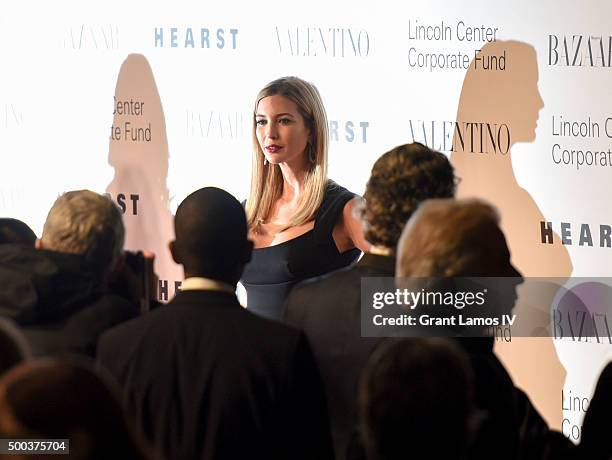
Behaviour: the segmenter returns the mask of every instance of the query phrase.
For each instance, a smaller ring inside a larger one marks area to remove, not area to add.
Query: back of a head
[[[34,247],[36,236],[32,229],[25,223],[19,220],[11,218],[0,218],[0,244],[20,244],[32,247]]]
[[[50,210],[44,225],[41,241],[44,249],[61,252],[83,255],[97,272],[102,275],[108,274],[120,258],[125,236],[125,232],[121,214],[118,207],[107,197],[88,190],[66,192],[57,199]]]
[[[455,191],[455,178],[451,164],[446,156],[419,143],[412,143],[398,146],[382,155],[374,164],[364,195],[365,205],[363,217],[367,224],[365,236],[371,244],[394,249],[406,222],[416,210],[422,201],[432,198],[453,198]]]
[[[44,360],[35,360],[12,369],[0,378],[0,438],[22,438],[35,437],[53,439],[69,439],[71,458],[80,459],[143,459],[152,457],[143,441],[131,427],[120,401],[117,390],[90,365],[83,362]]]
[[[175,251],[180,263],[184,266],[186,275],[193,276],[202,276],[232,283],[237,282],[242,268],[250,259],[251,245],[247,238],[246,214],[240,203],[229,192],[213,187],[206,187],[193,192],[180,203],[175,216]]]
[[[13,322],[0,317],[0,375],[11,368],[29,359],[32,354],[26,339]]]
[[[510,262],[510,254],[503,233],[499,227],[499,218],[495,209],[487,203],[477,200],[429,200],[423,204],[407,224],[398,243],[397,277],[476,277],[481,276],[496,277],[515,276],[519,275]]]
[[[469,431],[468,427],[472,404],[472,375],[470,365],[464,353],[452,342],[441,339],[403,339],[386,341],[373,353],[362,375],[359,394],[360,424],[369,459],[382,460],[420,458],[439,460],[452,458],[461,459],[468,445]]]

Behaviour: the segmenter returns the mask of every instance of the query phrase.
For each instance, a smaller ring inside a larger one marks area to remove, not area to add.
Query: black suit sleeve
[[[304,326],[305,315],[308,308],[307,297],[306,299],[303,292],[308,290],[302,287],[303,283],[299,283],[290,291],[285,302],[285,309],[284,320],[286,323],[303,330]]]
[[[300,333],[295,349],[294,357],[288,379],[287,393],[288,399],[287,410],[291,412],[285,417],[289,421],[287,443],[293,460],[326,460],[334,457],[324,389],[322,381],[309,344],[304,334]]]

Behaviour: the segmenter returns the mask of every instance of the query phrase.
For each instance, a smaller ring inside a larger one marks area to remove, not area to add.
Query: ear
[[[37,238],[34,245],[35,247],[35,249],[39,250],[44,249],[43,246],[42,240],[38,238]]]
[[[173,240],[168,243],[168,247],[172,257],[173,261],[182,266],[182,262],[177,250],[176,246],[176,242],[177,241]]]

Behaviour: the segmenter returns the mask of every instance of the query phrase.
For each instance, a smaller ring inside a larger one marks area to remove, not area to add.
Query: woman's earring
[[[268,161],[266,157],[264,155],[264,159],[263,164],[265,167],[268,163]]]

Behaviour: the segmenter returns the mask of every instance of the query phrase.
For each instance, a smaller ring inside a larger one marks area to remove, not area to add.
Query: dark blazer
[[[98,359],[117,379],[126,391],[129,404],[136,414],[144,431],[169,459],[236,459],[255,458],[278,459],[329,459],[333,455],[322,385],[309,345],[304,335],[296,329],[261,318],[242,308],[233,294],[216,291],[185,291],[179,293],[170,303],[142,317],[126,323],[104,334],[98,345]]]
[[[346,459],[347,449],[354,436],[357,422],[357,392],[359,377],[372,351],[382,338],[361,338],[360,294],[362,277],[394,276],[395,258],[366,253],[359,262],[352,266],[299,284],[292,291],[288,297],[286,319],[288,323],[298,327],[305,331],[311,345],[325,384],[336,459]]]
[[[287,322],[305,331],[311,345],[325,384],[336,459],[351,459],[366,458],[357,433],[357,390],[360,375],[372,351],[384,338],[361,338],[360,298],[362,277],[394,276],[395,258],[366,254],[359,262],[351,267],[301,283],[295,287],[288,297],[286,318]],[[493,352],[493,341],[489,339],[457,339],[458,345],[467,353],[475,375],[475,404],[486,419],[481,423],[477,435],[478,439],[471,444],[469,459],[487,459],[493,456],[499,459],[517,459],[519,444],[519,418],[514,385],[506,370]],[[537,428],[547,433],[547,426],[540,427],[535,423],[530,426],[530,430]]]
[[[87,355],[93,359],[98,339],[103,332],[122,322],[135,317],[138,313],[138,307],[122,297],[109,293],[99,276],[85,256],[46,250],[39,250],[22,245],[2,244],[0,248],[0,316],[11,319],[21,328],[35,356]]]

